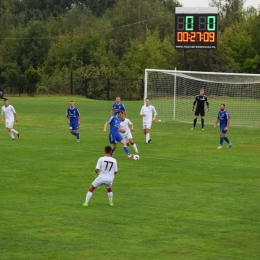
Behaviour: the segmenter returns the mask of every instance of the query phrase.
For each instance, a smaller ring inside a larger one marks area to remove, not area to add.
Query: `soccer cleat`
[[[114,206],[113,202],[109,202],[109,204],[110,206]]]
[[[137,149],[136,151],[134,152],[138,154],[139,153]]]
[[[80,139],[77,139],[76,142],[80,142]]]
[[[232,147],[232,143],[229,143],[228,146],[228,148],[231,148]]]
[[[18,138],[20,139],[21,138],[21,134],[19,133],[17,133]]]
[[[13,138],[12,138],[13,141],[17,139]]]
[[[88,206],[88,202],[84,202],[86,203],[83,203],[83,206],[87,207]]]
[[[221,145],[216,148],[218,149],[222,149],[222,146]]]
[[[127,156],[128,158],[132,158],[133,155],[132,154],[128,154]]]
[[[151,139],[149,139],[148,142],[149,144],[151,141]]]

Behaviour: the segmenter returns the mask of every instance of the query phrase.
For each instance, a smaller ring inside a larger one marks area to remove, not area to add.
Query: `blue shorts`
[[[227,130],[225,130],[225,127],[220,127],[220,132],[223,132],[221,133],[226,134]]]
[[[70,130],[78,130],[79,129],[78,122],[71,122],[70,125]]]
[[[111,133],[109,134],[109,138],[110,144],[117,144],[115,143],[120,142],[124,139],[123,138],[119,132],[115,133]]]

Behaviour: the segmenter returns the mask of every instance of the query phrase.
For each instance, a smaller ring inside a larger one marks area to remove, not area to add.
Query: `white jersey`
[[[130,131],[129,125],[133,125],[133,124],[129,119],[125,118],[125,120],[120,122],[120,127],[118,128],[125,131],[124,133],[120,132],[120,134],[125,135],[127,135]]]
[[[3,106],[2,109],[1,114],[5,116],[5,121],[14,121],[14,113],[16,113],[16,112],[13,106],[11,105],[6,106],[8,107]]]
[[[99,177],[102,177],[107,180],[113,181],[114,177],[114,173],[118,171],[117,162],[115,158],[109,156],[99,157],[96,167],[96,169],[98,169],[100,170]]]
[[[157,113],[154,106],[150,105],[149,106],[143,105],[145,106],[142,106],[140,113],[140,115],[145,114],[145,116],[143,116],[143,122],[151,122],[152,120],[153,114],[156,115],[157,115]]]

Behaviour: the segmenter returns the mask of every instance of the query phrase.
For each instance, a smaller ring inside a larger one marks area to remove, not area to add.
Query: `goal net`
[[[260,127],[260,74],[221,73],[171,70],[164,70],[146,69],[145,72],[144,98],[149,97],[151,100],[151,104],[155,106],[158,114],[157,119],[162,121],[173,120],[192,123],[195,114],[191,110],[195,96],[199,94],[201,88],[204,88],[205,94],[208,98],[211,111],[207,112],[205,104],[205,124],[214,124],[221,104],[223,103],[226,105],[226,109],[229,113],[231,118],[231,125],[235,126],[252,127]]]

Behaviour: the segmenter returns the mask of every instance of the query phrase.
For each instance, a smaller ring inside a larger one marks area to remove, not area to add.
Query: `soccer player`
[[[127,146],[126,142],[120,134],[119,131],[120,124],[121,120],[120,118],[122,113],[124,112],[118,111],[117,115],[115,116],[113,116],[105,123],[103,131],[106,132],[107,125],[110,124],[110,128],[109,139],[111,145],[112,143],[113,147],[111,151],[111,157],[117,146],[117,142],[121,142],[123,145],[124,150],[128,157],[129,158],[133,157],[132,156],[129,151]]]
[[[156,110],[154,106],[150,105],[150,98],[146,98],[145,100],[145,104],[141,109],[140,114],[143,118],[143,127],[144,133],[146,136],[146,142],[144,143],[148,144],[151,142],[150,133],[150,131],[152,124],[156,119],[157,114]]]
[[[14,119],[17,123],[18,121],[18,117],[14,108],[11,104],[10,106],[9,103],[8,99],[4,99],[4,106],[2,106],[1,115],[2,116],[1,121],[4,122],[4,118],[5,116],[5,121],[7,132],[8,130],[10,137],[13,139],[11,140],[15,140],[14,136],[14,132],[20,140],[21,136],[19,132],[14,129],[13,130]]]
[[[229,127],[230,121],[230,117],[229,113],[225,110],[225,104],[221,104],[220,106],[220,110],[218,113],[214,127],[215,129],[219,121],[220,123],[220,145],[216,148],[218,149],[222,149],[223,141],[225,140],[228,144],[228,148],[230,148],[232,147],[232,143],[231,143],[226,135],[227,131]]]
[[[0,87],[0,97],[2,100],[4,96],[4,92],[1,86]]]
[[[121,116],[121,120],[119,130],[120,133],[126,142],[128,146],[130,142],[131,146],[132,145],[135,151],[135,153],[138,153],[138,150],[136,145],[133,139],[131,131],[132,133],[134,130],[134,126],[132,122],[127,118],[126,119],[124,113],[122,113]],[[129,125],[131,126],[131,130],[130,131]]]
[[[117,95],[116,100],[112,105],[111,114],[111,116],[116,116],[118,111],[123,111],[125,113],[125,117],[127,117],[126,109],[125,108],[124,104],[121,103],[121,100],[119,96],[118,97]]]
[[[194,100],[192,108],[192,111],[194,111],[195,104],[197,103],[195,111],[194,121],[193,124],[193,128],[190,129],[193,130],[194,130],[196,126],[198,116],[200,115],[201,119],[201,126],[203,131],[204,129],[204,121],[205,111],[204,106],[205,108],[205,102],[207,106],[207,111],[209,111],[209,104],[207,96],[204,94],[204,90],[203,87],[200,91],[200,94],[195,96],[195,100]]]
[[[71,107],[67,108],[66,115],[67,121],[70,126],[69,128],[72,135],[76,136],[76,141],[79,142],[80,142],[79,126],[80,124],[80,114],[78,108],[77,109],[74,105],[74,101],[70,101],[70,106]]]
[[[100,187],[100,186],[104,184],[107,189],[108,198],[110,206],[114,206],[113,202],[113,198],[112,185],[114,178],[118,171],[117,162],[111,155],[112,148],[110,146],[106,146],[104,151],[105,155],[105,156],[99,158],[96,166],[95,171],[98,176],[92,183],[87,192],[86,197],[85,203],[83,203],[83,206],[88,206],[88,203],[92,196],[95,189]]]

